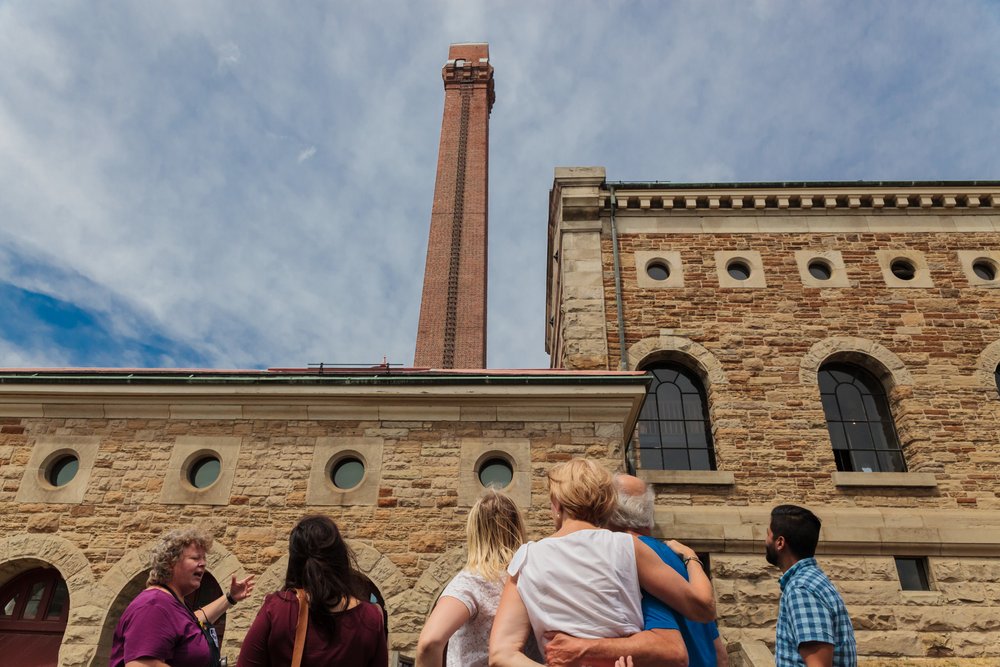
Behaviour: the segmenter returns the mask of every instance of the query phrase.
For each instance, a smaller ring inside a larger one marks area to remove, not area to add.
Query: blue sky
[[[555,166],[603,165],[611,180],[734,181],[789,180],[1000,180],[1000,2],[735,2],[256,2],[249,0],[140,3],[0,0],[0,322],[0,366],[164,366],[234,368],[412,360],[443,98],[440,70],[451,42],[489,41],[498,97],[491,117],[489,353],[490,367],[546,367],[543,330],[547,196]]]

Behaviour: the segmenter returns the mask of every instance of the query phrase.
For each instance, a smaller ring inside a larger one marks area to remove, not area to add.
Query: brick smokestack
[[[489,62],[488,43],[451,44],[447,62],[442,71],[445,91],[445,101],[414,365],[418,367],[451,368],[486,368],[488,157],[488,123],[494,97],[493,69]]]

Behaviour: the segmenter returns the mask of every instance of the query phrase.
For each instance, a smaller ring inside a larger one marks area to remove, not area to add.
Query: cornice
[[[990,212],[1000,208],[1000,183],[985,185],[970,185],[932,184],[915,186],[885,187],[864,184],[779,187],[734,186],[730,187],[654,187],[630,188],[626,186],[615,187],[616,213],[651,211],[669,214],[704,213],[711,212],[744,214],[748,212],[781,211],[794,211],[802,213],[825,213],[833,211],[935,212]],[[601,191],[600,208],[603,213],[610,212],[610,191]]]

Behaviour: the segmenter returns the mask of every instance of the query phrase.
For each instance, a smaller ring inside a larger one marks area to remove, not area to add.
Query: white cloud
[[[1000,124],[998,19],[987,3],[945,7],[933,2],[857,4],[852,12],[810,3],[576,3],[572,12],[555,3],[339,3],[288,9],[262,2],[176,3],[107,6],[81,2],[61,4],[57,10],[24,0],[0,4],[0,242],[7,251],[61,271],[7,263],[0,278],[65,299],[106,317],[113,331],[140,332],[151,322],[164,334],[206,354],[214,366],[301,365],[309,362],[412,361],[443,101],[440,73],[450,42],[489,40],[498,98],[491,120],[490,365],[547,366],[543,345],[547,194],[555,165],[604,164],[611,180],[996,179],[1000,157],[983,138]],[[12,358],[33,366],[48,360],[43,340],[31,350],[0,347],[0,365]]]
[[[239,47],[234,42],[225,42],[217,47],[217,70],[222,71],[233,68],[240,63],[241,55]]]
[[[312,158],[316,153],[318,149],[314,146],[309,146],[309,147],[301,151],[298,156],[297,161],[301,163]]]

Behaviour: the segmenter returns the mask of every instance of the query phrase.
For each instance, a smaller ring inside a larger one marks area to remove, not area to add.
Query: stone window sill
[[[862,487],[866,488],[879,487],[916,488],[937,488],[936,476],[932,473],[919,473],[905,472],[901,473],[881,472],[846,472],[838,471],[832,473],[832,480],[835,486],[842,487]]]
[[[937,601],[943,599],[943,596],[941,592],[936,590],[929,590],[925,591],[921,590],[901,590],[901,598],[904,600],[922,603],[927,603]]]
[[[677,470],[637,470],[637,476],[648,483],[666,485],[700,485],[723,486],[733,486],[735,482],[734,473],[726,471],[699,471]]]

